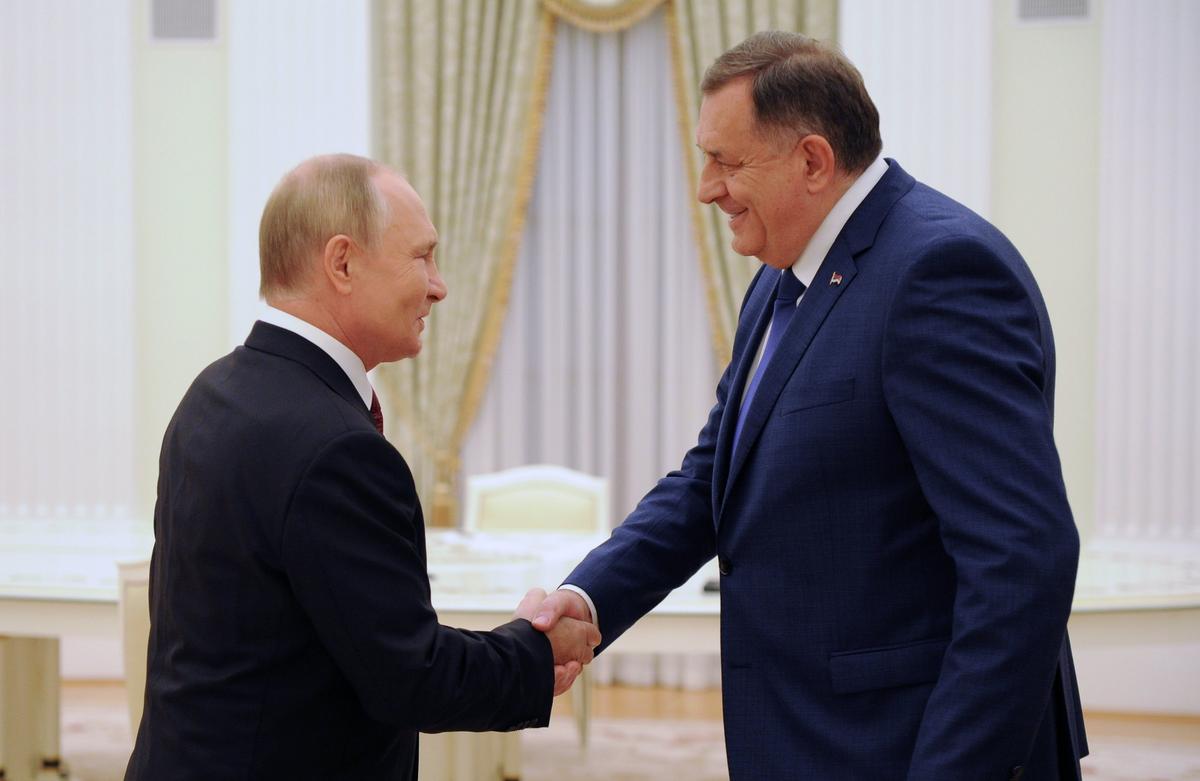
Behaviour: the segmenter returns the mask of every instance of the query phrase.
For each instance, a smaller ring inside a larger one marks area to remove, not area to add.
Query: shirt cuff
[[[586,603],[591,613],[591,621],[595,626],[599,627],[598,614],[594,604],[589,595],[582,589],[574,585],[563,583],[558,590],[567,590],[576,593],[582,597]]]

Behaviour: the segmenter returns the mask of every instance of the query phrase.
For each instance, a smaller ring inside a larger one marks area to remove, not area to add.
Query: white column
[[[131,15],[128,3],[104,4],[65,0],[53,3],[0,3],[0,221],[4,237],[4,283],[0,297],[0,340],[6,379],[0,389],[0,518],[129,517],[133,493],[133,269],[131,100]]]
[[[1194,131],[1200,122],[1200,55],[1193,40],[1200,29],[1200,5],[1190,0],[1110,0],[1103,5],[1102,41],[1098,362],[1097,391],[1097,526],[1101,536],[1177,543],[1200,541],[1200,312],[1200,272],[1196,271],[1200,250],[1200,160]]]

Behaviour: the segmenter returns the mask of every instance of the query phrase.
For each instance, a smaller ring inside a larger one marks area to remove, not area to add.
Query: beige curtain
[[[605,33],[625,30],[641,21],[666,0],[542,0],[544,6],[552,13],[571,25],[593,33]]]
[[[500,335],[516,254],[532,185],[553,41],[553,18],[534,0],[376,0],[377,92],[377,153],[381,160],[403,171],[422,197],[441,236],[438,261],[450,293],[429,315],[421,357],[383,366],[377,374],[390,437],[406,456],[433,525],[453,525],[456,519],[452,500],[461,446],[486,387],[492,358]]]
[[[706,67],[723,51],[758,29],[790,29],[831,40],[835,33],[836,0],[442,0],[375,0],[377,63],[377,155],[403,172],[422,196],[442,237],[438,260],[450,294],[429,316],[421,358],[382,366],[377,377],[388,421],[388,435],[406,455],[434,526],[455,524],[454,498],[461,448],[483,397],[504,318],[518,246],[532,186],[552,52],[555,16],[592,31],[614,31],[631,26],[666,2],[682,142],[694,193],[702,161],[691,137],[699,105],[698,85]],[[758,262],[731,252],[727,225],[714,208],[692,203],[718,366],[727,362],[741,298]]]
[[[771,29],[797,31],[824,40],[835,40],[837,0],[671,0],[667,6],[668,19],[680,121],[680,135],[692,187],[695,194],[703,159],[695,146],[694,129],[700,101],[699,84],[707,67],[723,52],[754,32]],[[730,247],[731,236],[725,219],[716,207],[702,205],[693,199],[697,243],[708,296],[708,305],[718,366],[728,362],[739,308],[749,281],[759,266],[758,261],[737,255]]]

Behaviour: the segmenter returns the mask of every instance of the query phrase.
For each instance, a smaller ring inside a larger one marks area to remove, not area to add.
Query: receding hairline
[[[380,164],[371,177],[372,186],[378,194],[385,208],[383,230],[388,229],[393,222],[391,196],[398,199],[397,207],[401,209],[419,211],[431,235],[427,240],[416,240],[409,248],[429,253],[440,244],[440,235],[433,223],[426,206],[416,189],[402,172],[392,167]],[[385,189],[385,183],[390,185]]]

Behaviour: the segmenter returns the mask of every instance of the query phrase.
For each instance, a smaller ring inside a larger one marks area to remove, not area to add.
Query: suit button
[[[718,557],[718,567],[721,575],[726,576],[730,575],[731,569],[731,563],[726,557]]]
[[[1023,777],[1024,771],[1024,767],[1019,765],[1013,767],[1010,772],[1009,781],[1018,781]]]

